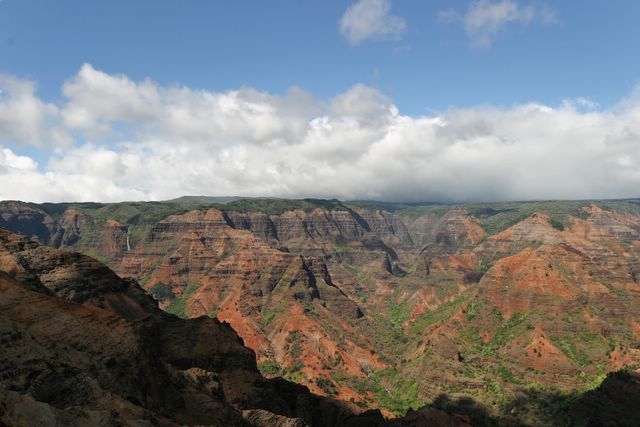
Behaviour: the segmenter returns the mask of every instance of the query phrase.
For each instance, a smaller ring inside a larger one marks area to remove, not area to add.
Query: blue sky
[[[245,86],[280,94],[291,86],[299,86],[321,97],[331,97],[357,83],[372,85],[393,98],[400,109],[408,114],[488,103],[505,106],[530,101],[555,104],[566,98],[586,97],[608,107],[627,94],[638,81],[640,62],[637,47],[640,40],[640,2],[630,1],[561,1],[550,4],[557,16],[557,23],[505,24],[489,48],[474,48],[461,25],[442,22],[438,14],[449,7],[465,13],[469,1],[424,1],[400,0],[393,3],[390,11],[407,22],[404,36],[389,41],[367,40],[354,47],[339,32],[339,23],[349,1],[242,1],[225,2],[144,0],[131,1],[31,0],[3,0],[0,5],[0,71],[38,81],[40,95],[49,100],[60,96],[60,85],[86,62],[108,73],[124,73],[135,81],[148,77],[162,84],[177,84],[218,91]]]
[[[640,1],[449,0],[238,1],[154,1],[0,0],[0,180],[0,197],[39,201],[162,199],[186,194],[361,198],[392,200],[489,200],[636,197],[640,186],[640,25]]]

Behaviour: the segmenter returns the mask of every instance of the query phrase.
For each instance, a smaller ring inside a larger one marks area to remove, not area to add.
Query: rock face
[[[231,226],[235,228],[248,230],[266,241],[277,241],[288,247],[309,246],[311,241],[319,245],[326,243],[333,244],[336,239],[346,241],[362,240],[369,235],[374,236],[394,246],[412,247],[413,243],[407,229],[400,219],[388,212],[357,209],[327,211],[322,209],[316,209],[309,212],[299,210],[287,211],[280,215],[273,215],[269,216],[262,213],[248,213],[230,212],[225,215]]]
[[[333,280],[323,257],[283,251],[247,230],[233,227],[228,215],[215,209],[168,217],[154,226],[145,242],[126,254],[121,264],[115,264],[116,271],[123,276],[146,277],[145,287],[152,291],[169,286],[175,297],[163,303],[166,309],[188,317],[209,315],[230,323],[250,347],[256,351],[260,362],[273,361],[281,367],[301,372],[306,383],[316,391],[323,392],[314,381],[335,359],[340,358],[353,375],[363,375],[366,371],[383,365],[369,350],[372,345],[365,340],[348,339],[346,330],[357,327],[363,315],[357,303],[346,294]],[[253,225],[259,221],[251,219]]]
[[[185,369],[209,367],[180,364],[193,356],[179,353],[211,326],[203,316],[230,324],[257,357],[257,365],[269,378],[282,375],[320,394],[358,403],[361,407],[381,407],[385,415],[402,414],[432,401],[442,404],[412,412],[401,422],[427,423],[451,412],[466,414],[448,422],[473,424],[488,419],[517,423],[553,424],[555,419],[545,418],[545,395],[529,399],[532,389],[549,388],[568,394],[592,388],[606,373],[640,363],[640,205],[634,201],[613,202],[537,202],[517,204],[410,207],[393,213],[376,208],[334,204],[331,208],[285,209],[280,212],[205,206],[198,209],[166,211],[162,204],[103,206],[97,210],[83,206],[38,206],[12,202],[0,202],[0,217],[9,227],[47,245],[67,247],[97,257],[122,277],[132,277],[157,300],[160,308],[184,318],[198,318],[199,332],[159,334],[155,338],[171,348],[171,361]],[[6,269],[25,287],[40,293],[44,289],[77,303],[95,305],[129,318],[143,319],[148,309],[123,300],[121,293],[136,293],[137,302],[144,294],[132,281],[116,279],[124,289],[117,297],[91,294],[113,282],[113,272],[80,254],[50,255],[49,249],[25,241],[6,251],[30,256],[9,257]],[[219,380],[225,396],[235,408],[265,410],[244,413],[259,423],[277,423],[283,415],[292,426],[310,419],[271,406],[245,406],[259,395],[246,396]],[[65,279],[64,263],[72,263],[78,271],[72,282]],[[469,396],[487,408],[467,415]],[[104,276],[85,279],[83,271],[104,269]],[[31,267],[40,256],[44,260],[36,275]],[[176,319],[165,324],[183,328]],[[241,368],[255,371],[255,364]]]
[[[0,422],[6,425],[115,425],[119,424],[188,425],[363,425],[347,406],[313,395],[304,387],[279,379],[267,380],[257,371],[254,353],[242,345],[242,341],[228,325],[207,317],[185,320],[163,312],[134,282],[121,279],[104,266],[80,254],[57,251],[0,229],[0,340],[3,344],[0,353]],[[381,426],[384,422],[378,412],[376,422]]]

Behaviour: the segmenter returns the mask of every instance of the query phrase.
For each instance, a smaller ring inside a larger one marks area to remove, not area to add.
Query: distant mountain
[[[640,202],[636,200],[598,201],[560,201],[449,205],[403,205],[374,202],[342,202],[335,200],[237,199],[224,203],[186,198],[168,202],[139,203],[39,205],[10,202],[0,202],[0,225],[50,246],[75,250],[103,261],[122,277],[134,277],[168,312],[187,318],[206,316],[228,322],[256,354],[259,368],[266,376],[282,376],[309,387],[315,393],[330,396],[368,408],[381,407],[385,415],[423,416],[410,410],[428,404],[471,417],[471,421],[562,425],[573,416],[571,403],[600,384],[608,372],[640,366]]]
[[[243,199],[242,197],[230,196],[226,197],[202,196],[183,196],[175,199],[167,200],[167,202],[174,203],[185,203],[202,204],[227,203]]]

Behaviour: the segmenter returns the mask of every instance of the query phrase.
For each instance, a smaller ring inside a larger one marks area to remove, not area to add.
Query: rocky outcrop
[[[266,411],[257,409],[259,410],[245,410],[242,415],[248,422],[257,427],[305,427],[309,426],[301,418],[289,418]]]

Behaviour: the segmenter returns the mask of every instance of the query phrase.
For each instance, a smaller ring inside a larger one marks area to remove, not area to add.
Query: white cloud
[[[222,93],[161,86],[151,81],[133,82],[125,76],[105,74],[87,65],[62,88],[67,99],[59,105],[47,105],[28,91],[32,103],[56,112],[43,125],[39,115],[19,115],[19,104],[3,103],[9,117],[21,117],[18,128],[37,128],[40,135],[50,135],[53,129],[78,138],[74,145],[60,144],[44,166],[10,148],[0,146],[0,199],[20,199],[34,201],[101,201],[166,199],[188,194],[299,197],[336,197],[344,199],[427,200],[499,200],[630,197],[640,195],[640,97],[635,92],[612,109],[602,110],[594,102],[581,98],[565,101],[557,106],[525,104],[506,109],[483,107],[456,109],[428,116],[403,116],[390,99],[371,86],[357,85],[327,101],[296,88],[282,97],[246,88]]]
[[[439,12],[439,19],[444,22],[461,22],[472,44],[477,47],[489,47],[501,31],[509,24],[528,25],[534,21],[538,21],[544,24],[552,24],[558,22],[557,13],[547,5],[539,6],[533,4],[522,5],[516,0],[473,0],[464,15],[451,8]]]
[[[118,124],[120,129],[130,127],[136,132],[160,134],[167,138],[185,138],[202,141],[208,144],[225,144],[231,139],[251,140],[258,141],[298,132],[305,126],[304,114],[311,114],[319,107],[314,105],[312,96],[300,89],[292,88],[286,97],[282,98],[248,88],[220,93],[197,91],[184,87],[160,87],[148,80],[138,83],[133,82],[124,75],[113,76],[94,69],[90,64],[84,64],[77,76],[65,83],[63,91],[69,100],[62,110],[65,125],[74,130],[85,132],[88,137],[93,138],[115,134],[114,123]]]
[[[97,200],[113,201],[149,199],[149,194],[137,191],[133,188],[118,185],[110,175],[100,175],[101,171],[90,173],[75,172],[69,173],[48,171],[39,172],[37,163],[29,157],[17,155],[11,150],[3,147],[0,151],[0,181],[2,185],[0,189],[0,200],[50,201]]]
[[[28,144],[41,145],[48,140],[55,139],[60,142],[64,140],[65,136],[57,130],[48,127],[51,121],[56,120],[58,110],[56,106],[42,102],[35,94],[35,83],[28,81],[20,80],[11,76],[0,75],[0,141],[10,141],[16,144]]]
[[[2,149],[0,152],[0,166],[3,171],[14,171],[16,172],[33,171],[37,169],[37,162],[30,158],[26,156],[20,156],[15,154],[12,150],[8,149]]]
[[[405,20],[400,17],[396,16],[390,14],[391,5],[390,0],[360,0],[348,7],[340,22],[340,31],[347,39],[351,44],[356,45],[367,39],[398,39],[404,34],[407,26]]]

